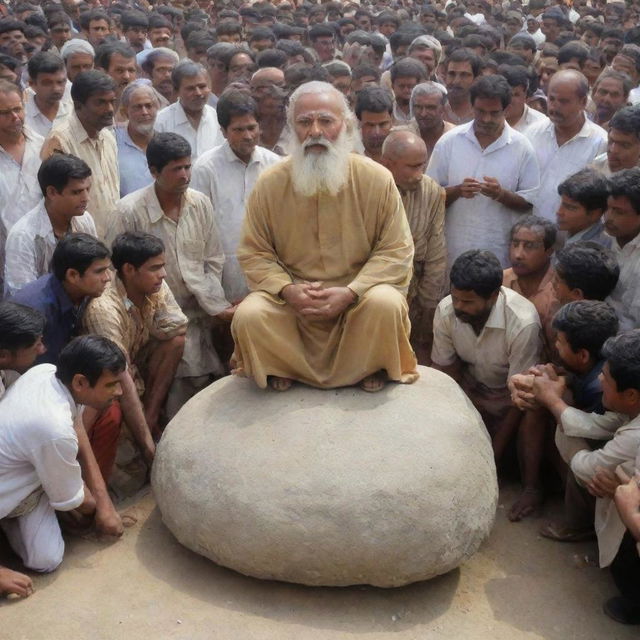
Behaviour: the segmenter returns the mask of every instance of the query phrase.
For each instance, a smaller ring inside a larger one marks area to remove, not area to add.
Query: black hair
[[[99,9],[93,9],[80,15],[80,25],[83,30],[88,31],[91,22],[94,21],[102,20],[106,21],[111,26],[111,20],[108,14],[103,11]]]
[[[123,32],[125,32],[129,29],[136,28],[142,28],[147,29],[149,26],[149,19],[146,14],[140,11],[132,10],[123,12],[121,18],[121,24]]]
[[[484,299],[488,299],[502,286],[503,272],[500,262],[492,252],[484,250],[471,250],[463,253],[454,261],[450,274],[451,283],[453,288],[465,291],[472,291]]]
[[[608,339],[603,346],[602,355],[607,361],[610,375],[615,382],[618,393],[630,389],[640,390],[640,330],[630,330]]]
[[[257,40],[264,40],[269,39],[275,46],[276,38],[274,33],[271,29],[267,27],[262,26],[254,28],[252,31],[248,41],[250,43]]]
[[[310,28],[308,34],[309,39],[312,44],[316,40],[322,37],[329,37],[336,38],[336,33],[334,29],[328,25],[318,24]]]
[[[64,62],[60,56],[50,51],[40,51],[31,58],[28,63],[28,71],[30,79],[35,81],[39,73],[55,73],[65,71],[65,67]]]
[[[135,269],[139,269],[148,260],[165,252],[165,247],[163,241],[159,238],[149,233],[141,232],[127,232],[117,236],[112,245],[112,263],[117,272],[121,274],[124,264],[131,264]]]
[[[624,107],[615,113],[609,123],[609,130],[615,129],[628,134],[633,134],[640,139],[640,105]]]
[[[96,69],[80,72],[76,77],[71,88],[71,96],[74,104],[86,105],[87,100],[95,94],[116,91],[116,86],[114,81],[106,72]]]
[[[623,170],[615,173],[608,178],[608,195],[615,197],[626,197],[631,204],[636,214],[640,215],[640,167],[634,167],[634,168]]]
[[[154,14],[153,13],[149,15],[149,20],[148,29],[150,30],[164,28],[168,29],[173,32],[173,23],[163,16],[158,13]],[[159,7],[165,9],[171,9],[171,7]]]
[[[135,59],[136,54],[133,48],[123,42],[117,41],[110,41],[100,44],[95,51],[95,66],[108,72],[112,56],[117,54],[127,59]]]
[[[635,66],[636,72],[640,71],[640,46],[633,44],[626,44],[618,51],[618,55],[621,55],[633,60]]]
[[[506,79],[501,75],[480,76],[475,80],[470,89],[470,101],[473,106],[477,98],[495,99],[499,99],[503,110],[507,108],[510,104],[512,95],[510,86]]]
[[[256,58],[256,61],[258,69],[272,67],[284,70],[288,61],[288,55],[280,49],[270,48],[259,52]]]
[[[27,25],[22,21],[10,18],[5,18],[0,20],[0,34],[7,33],[13,31],[21,31],[24,35],[24,31]]]
[[[481,58],[475,54],[475,52],[465,48],[457,48],[448,56],[445,62],[445,69],[450,62],[467,62],[470,64],[474,77],[479,76],[481,65]]]
[[[81,233],[68,233],[57,244],[51,260],[51,270],[55,277],[61,282],[65,280],[67,271],[72,268],[82,276],[94,261],[111,257],[107,246],[89,234]]]
[[[225,21],[218,23],[215,30],[217,36],[224,35],[242,35],[242,26],[239,22],[231,20],[225,20]]]
[[[352,67],[352,79],[356,80],[367,76],[372,76],[376,78],[376,81],[379,81],[380,77],[380,72],[379,68],[369,64],[360,64]]]
[[[407,78],[411,77],[416,78],[418,83],[425,81],[428,77],[428,73],[424,64],[418,60],[413,58],[403,58],[393,64],[390,68],[390,78],[392,85],[398,78]]]
[[[510,230],[510,238],[512,239],[516,232],[521,229],[529,229],[538,232],[542,235],[543,243],[545,250],[552,248],[556,242],[557,232],[556,226],[550,221],[541,217],[532,214],[519,217]]]
[[[192,151],[190,143],[182,136],[178,134],[170,132],[155,133],[149,142],[146,151],[146,155],[147,163],[150,169],[154,169],[159,173],[168,164],[173,161],[187,157],[191,157]]]
[[[558,54],[558,63],[563,64],[569,62],[576,58],[581,69],[589,56],[589,49],[584,43],[576,41],[571,41],[560,47]]]
[[[253,115],[256,116],[257,110],[257,106],[255,100],[245,91],[232,89],[223,92],[216,106],[218,121],[221,127],[225,129],[231,124],[232,120],[235,116]]]
[[[513,36],[509,41],[508,46],[516,44],[521,44],[522,48],[530,50],[535,52],[537,49],[535,40],[528,34],[522,32]]]
[[[568,343],[574,353],[582,349],[586,349],[593,360],[597,361],[605,341],[617,333],[619,324],[615,310],[606,302],[594,300],[581,300],[568,303],[562,306],[555,315],[552,322],[553,329],[564,332]]]
[[[603,174],[596,170],[591,168],[586,168],[570,176],[561,183],[557,189],[559,195],[568,197],[576,201],[588,211],[599,209],[604,212],[607,208],[608,186],[607,178]]]
[[[571,290],[580,289],[585,299],[594,300],[603,300],[612,293],[617,284],[620,272],[618,263],[613,253],[600,245],[592,242],[579,242],[568,244],[557,252],[555,269],[557,275]]]
[[[45,318],[41,312],[28,306],[8,301],[0,302],[0,348],[12,352],[33,346],[38,338],[43,335],[45,324]]]
[[[92,171],[85,161],[71,154],[59,153],[55,153],[43,161],[38,171],[37,177],[40,188],[45,198],[47,187],[52,186],[58,193],[62,192],[71,179],[76,179],[81,180],[92,176]]]
[[[366,111],[376,113],[387,113],[392,114],[393,110],[393,97],[388,90],[378,86],[367,86],[357,93],[354,110],[356,117],[360,120],[363,112]]]
[[[178,91],[184,78],[192,78],[202,74],[208,81],[208,75],[204,66],[199,63],[187,59],[183,59],[175,66],[172,72],[171,77],[172,84],[175,90]]]
[[[56,377],[65,385],[70,385],[75,375],[83,375],[93,388],[106,370],[116,375],[122,373],[126,367],[126,358],[121,348],[112,341],[105,337],[97,335],[84,335],[75,338],[62,349],[59,356],[56,369]]]

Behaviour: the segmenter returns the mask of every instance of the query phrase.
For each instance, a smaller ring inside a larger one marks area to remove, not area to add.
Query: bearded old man
[[[269,385],[278,390],[287,390],[295,380],[321,389],[360,384],[365,391],[381,390],[387,379],[409,384],[417,379],[416,359],[409,342],[410,326],[405,295],[412,275],[413,242],[400,197],[389,170],[353,153],[355,125],[344,96],[326,82],[308,82],[297,89],[291,97],[287,115],[293,139],[290,157],[262,173],[248,202],[238,257],[252,291],[238,307],[232,325],[235,349],[236,374],[252,377],[262,389]]]

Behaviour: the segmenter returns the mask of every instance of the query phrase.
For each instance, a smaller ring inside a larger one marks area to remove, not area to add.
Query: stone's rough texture
[[[298,385],[284,393],[260,390],[249,380],[227,377],[208,387],[186,404],[169,425],[159,445],[152,473],[152,485],[165,523],[182,544],[224,566],[255,577],[314,585],[341,586],[359,584],[393,587],[433,577],[455,568],[476,551],[492,527],[497,501],[496,474],[490,442],[481,418],[451,378],[433,369],[420,367],[421,378],[413,385],[389,384],[381,393],[369,394],[355,388],[319,390]]]

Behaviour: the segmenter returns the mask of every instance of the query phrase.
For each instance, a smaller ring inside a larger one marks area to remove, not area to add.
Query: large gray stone
[[[421,377],[414,385],[390,384],[379,394],[368,394],[356,388],[318,390],[298,385],[284,393],[258,389],[250,380],[227,377],[206,388],[184,406],[168,426],[159,445],[152,473],[152,485],[164,522],[182,544],[224,566],[255,577],[316,585],[339,586],[364,583],[388,588],[427,579],[455,568],[477,550],[492,528],[497,500],[496,472],[489,438],[479,415],[452,379],[433,369],[420,367]]]

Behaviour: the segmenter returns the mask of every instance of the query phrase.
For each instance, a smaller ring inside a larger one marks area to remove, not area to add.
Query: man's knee
[[[42,573],[49,573],[54,571],[59,567],[62,562],[64,554],[64,541],[60,535],[58,540],[50,540],[36,548],[30,550],[26,558],[22,559],[26,568]]]
[[[396,289],[390,285],[382,284],[371,287],[362,297],[358,305],[361,308],[376,314],[398,314],[403,312],[407,312],[406,298]]]
[[[251,293],[243,300],[235,311],[231,327],[233,332],[241,332],[246,331],[251,327],[256,325],[263,325],[268,321],[269,317],[274,315],[274,307],[278,304],[257,293]]]

